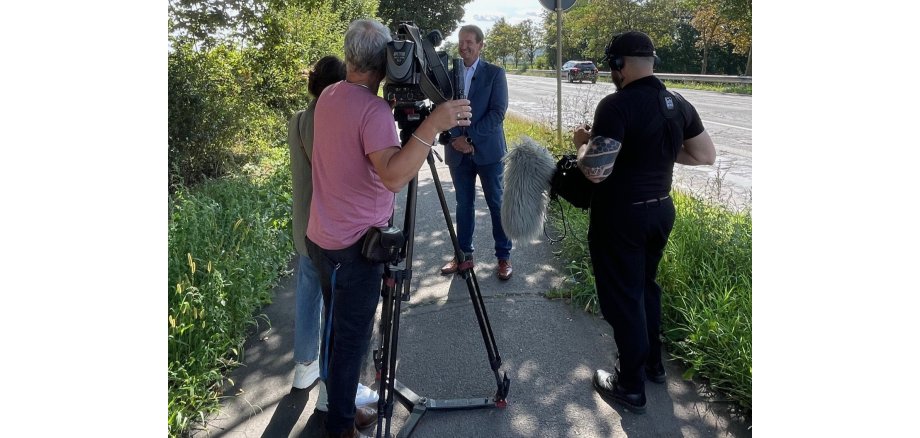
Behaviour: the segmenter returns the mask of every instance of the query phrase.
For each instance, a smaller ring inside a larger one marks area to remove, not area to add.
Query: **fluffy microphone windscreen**
[[[550,186],[550,182],[555,171],[555,161],[547,149],[527,136],[520,136],[504,158],[504,189],[501,212],[502,225],[507,235],[513,239],[529,239],[535,237],[540,231],[543,224]]]

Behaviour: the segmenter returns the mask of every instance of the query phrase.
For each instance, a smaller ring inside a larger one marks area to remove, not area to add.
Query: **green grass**
[[[170,198],[168,237],[168,431],[170,436],[180,436],[197,422],[203,422],[208,414],[218,410],[220,391],[228,373],[241,362],[243,354],[242,346],[251,328],[256,327],[259,309],[271,301],[271,289],[288,263],[293,249],[290,236],[290,181],[287,148],[272,148],[269,156],[258,165],[248,167],[244,175],[207,182],[193,189],[180,189]]]
[[[659,268],[658,280],[663,290],[662,303],[662,323],[668,351],[688,367],[685,378],[700,378],[712,388],[725,395],[746,413],[750,411],[752,404],[752,222],[750,210],[734,212],[720,206],[710,204],[673,189],[677,214],[674,227]],[[567,269],[568,278],[560,288],[546,292],[548,297],[569,300],[573,305],[593,314],[599,313],[599,309],[587,243],[588,214],[561,201],[550,205],[550,224],[561,235],[565,217],[566,239],[557,244],[556,254]],[[521,119],[507,118],[504,124],[510,145],[523,132],[537,140],[553,137],[552,131]]]
[[[726,93],[730,93],[752,95],[752,84],[726,83],[707,83],[691,81],[674,81],[668,80],[664,82],[667,88],[689,89],[710,91]]]
[[[544,145],[548,145],[549,149],[555,153],[558,148],[554,146],[556,139],[556,134],[554,130],[547,129],[542,125],[517,115],[510,114],[506,114],[504,125],[505,136],[509,146],[515,144],[520,136],[525,135],[530,137],[539,143]],[[564,131],[562,140],[566,139]]]

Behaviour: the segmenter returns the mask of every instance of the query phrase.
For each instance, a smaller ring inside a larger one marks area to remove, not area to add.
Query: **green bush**
[[[248,100],[242,96],[247,87],[241,79],[240,71],[244,69],[242,55],[231,47],[222,46],[206,51],[195,51],[191,43],[177,43],[168,56],[168,129],[170,186],[179,184],[192,185],[207,178],[220,177],[240,167],[247,159],[238,155],[235,149],[245,138],[244,131],[249,121],[247,117],[240,117],[246,114]]]
[[[243,343],[249,328],[255,325],[254,314],[265,304],[271,301],[271,289],[290,259],[293,248],[290,236],[291,197],[289,167],[281,160],[287,157],[287,151],[278,148],[275,159],[265,167],[275,170],[262,175],[256,172],[249,176],[208,181],[191,190],[180,188],[170,199],[168,235],[168,428],[171,436],[178,436],[194,422],[202,420],[219,406],[218,399],[225,374],[241,360]]]
[[[344,0],[332,2],[287,3],[284,7],[268,9],[263,18],[266,29],[259,39],[260,50],[253,53],[253,62],[258,73],[256,89],[265,104],[286,119],[307,105],[306,80],[304,74],[316,61],[327,55],[334,55],[343,60],[344,35],[351,21],[360,18],[373,17],[377,8],[377,2],[364,0]]]
[[[377,2],[367,0],[348,0],[336,2],[316,2],[305,4],[272,4],[261,16],[259,30],[248,35],[252,40],[241,46],[237,41],[226,41],[206,48],[190,39],[171,37],[168,67],[169,124],[168,128],[170,192],[180,185],[192,186],[209,178],[215,178],[234,173],[247,163],[258,162],[266,148],[284,137],[288,117],[308,104],[307,82],[304,73],[314,62],[326,55],[342,56],[344,33],[352,19],[371,16],[376,12]]]

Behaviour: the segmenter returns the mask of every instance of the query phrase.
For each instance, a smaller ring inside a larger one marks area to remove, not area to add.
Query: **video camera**
[[[430,114],[431,107],[425,104],[426,99],[436,105],[463,95],[462,89],[458,91],[457,85],[462,88],[463,81],[453,76],[449,70],[449,55],[444,51],[436,51],[434,47],[439,46],[443,39],[441,32],[437,30],[430,31],[424,39],[419,29],[412,21],[402,21],[398,23],[394,40],[387,44],[387,59],[386,82],[384,88],[384,98],[394,103],[394,118],[401,123],[419,123]],[[454,74],[459,74],[463,68],[459,58],[454,58]]]

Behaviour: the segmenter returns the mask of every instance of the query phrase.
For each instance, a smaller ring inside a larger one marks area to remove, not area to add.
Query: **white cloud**
[[[472,16],[472,20],[477,21],[490,22],[494,23],[504,16],[498,14],[476,14]]]
[[[473,24],[479,26],[486,34],[491,28],[501,17],[510,24],[517,24],[528,18],[539,23],[542,14],[546,10],[540,6],[537,0],[503,0],[499,5],[493,0],[474,0],[465,6],[465,14],[462,20],[462,24]],[[456,35],[449,35],[448,38]]]

